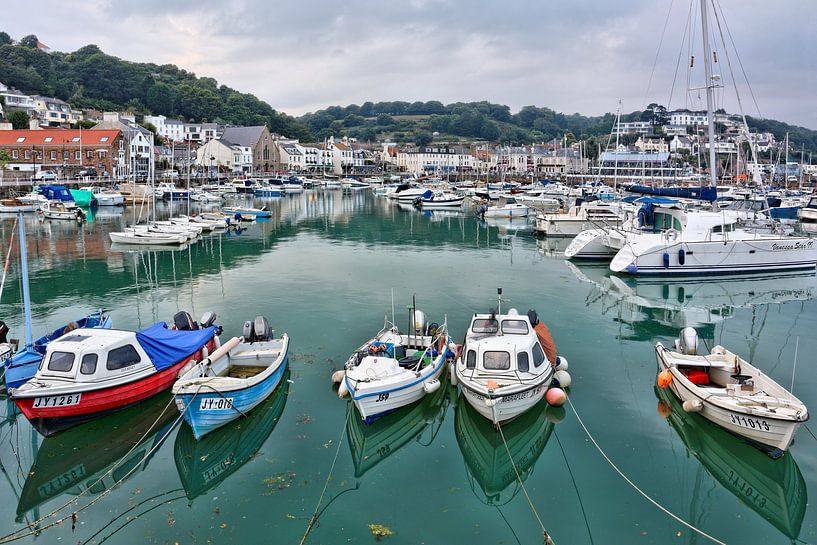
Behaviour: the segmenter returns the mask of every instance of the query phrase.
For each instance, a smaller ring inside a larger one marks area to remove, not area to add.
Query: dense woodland
[[[588,154],[593,158],[599,145],[605,146],[615,118],[612,112],[599,117],[559,113],[547,107],[526,106],[514,114],[506,105],[481,102],[443,104],[437,101],[419,102],[366,102],[361,105],[333,106],[296,119],[273,109],[270,105],[251,94],[239,92],[208,77],[201,77],[172,65],[129,62],[104,53],[95,45],[85,46],[72,53],[53,52],[47,53],[37,48],[37,37],[31,34],[15,42],[5,32],[0,32],[0,81],[25,93],[52,96],[65,100],[75,108],[92,108],[100,110],[129,110],[139,114],[160,114],[189,121],[214,121],[240,125],[267,124],[271,131],[306,141],[322,140],[327,137],[348,135],[363,141],[387,140],[424,144],[433,141],[482,140],[514,145],[559,140],[587,139]],[[780,141],[788,131],[793,148],[817,152],[817,132],[768,119],[748,118],[750,129],[773,132]],[[656,120],[656,108],[650,106],[642,112],[633,112],[622,116],[622,120]]]

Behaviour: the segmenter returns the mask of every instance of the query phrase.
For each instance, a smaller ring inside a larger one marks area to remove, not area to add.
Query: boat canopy
[[[159,371],[166,369],[197,351],[216,335],[217,327],[213,326],[199,330],[189,331],[170,330],[165,322],[160,322],[152,326],[136,333],[137,340],[155,367]]]
[[[74,198],[71,193],[66,187],[57,185],[44,185],[39,187],[39,192],[44,196],[50,200],[56,200],[64,202],[74,202]]]
[[[680,202],[675,199],[668,198],[664,197],[642,197],[630,196],[623,199],[621,199],[625,202],[633,203],[652,204],[677,204]]]

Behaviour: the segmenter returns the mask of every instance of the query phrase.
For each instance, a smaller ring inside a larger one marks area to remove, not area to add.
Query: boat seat
[[[752,379],[752,375],[737,374],[734,374],[730,375],[732,379],[736,380],[738,384],[743,384],[748,380]]]

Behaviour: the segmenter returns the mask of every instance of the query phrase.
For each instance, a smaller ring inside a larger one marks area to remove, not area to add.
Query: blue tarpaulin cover
[[[74,200],[73,196],[67,188],[63,186],[51,185],[38,186],[40,193],[50,200],[57,200],[65,202],[73,202]]]
[[[164,370],[194,353],[204,346],[207,342],[215,336],[217,329],[214,325],[204,329],[189,331],[181,331],[168,329],[166,323],[160,322],[152,326],[136,333],[137,340],[147,354],[158,371]]]

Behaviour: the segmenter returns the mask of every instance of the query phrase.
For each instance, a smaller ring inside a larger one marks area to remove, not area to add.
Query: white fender
[[[422,385],[426,394],[430,394],[438,390],[441,386],[441,382],[437,379],[430,381],[426,382]]]
[[[333,384],[339,384],[343,381],[345,374],[345,370],[339,370],[334,372],[331,376],[331,380]]]
[[[700,412],[703,408],[703,404],[700,400],[696,399],[689,399],[684,401],[682,405],[683,410],[688,413],[693,413]]]
[[[449,373],[450,379],[452,386],[457,386],[458,382],[458,380],[456,374],[456,361],[453,361],[450,365]]]
[[[349,395],[349,390],[347,386],[345,381],[342,381],[339,386],[338,390],[338,394],[339,398],[344,398],[348,393]]]

